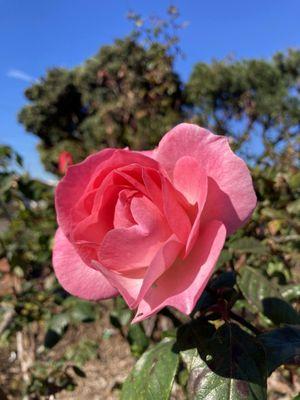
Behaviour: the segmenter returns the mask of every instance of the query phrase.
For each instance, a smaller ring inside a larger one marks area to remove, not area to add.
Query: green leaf
[[[263,345],[265,349],[267,360],[268,373],[270,374],[278,367],[283,364],[299,364],[300,358],[300,326],[286,326],[286,327],[275,329],[267,333],[260,335],[259,338]]]
[[[284,323],[291,324],[296,324],[300,322],[299,315],[293,307],[288,303],[284,299],[281,295],[279,286],[269,281],[258,271],[250,267],[243,267],[237,279],[238,285],[244,296],[252,307],[257,311],[262,313],[270,319],[273,323],[278,324]]]
[[[69,323],[70,321],[69,315],[66,313],[60,313],[62,314],[57,314],[52,317],[50,321],[49,320],[48,328],[60,335],[62,334]]]
[[[229,242],[229,248],[239,253],[245,253],[258,254],[263,255],[261,254],[266,254],[268,251],[267,247],[260,241],[252,237],[243,237],[241,238],[236,240],[232,242]]]
[[[118,328],[128,325],[132,317],[132,312],[128,307],[124,300],[119,296],[114,300],[114,309],[111,311],[110,316],[110,321],[112,325]]]
[[[206,399],[217,400],[262,400],[266,399],[266,382],[267,372],[265,362],[265,355],[262,345],[252,336],[235,324],[230,323],[222,325],[212,336],[205,337],[201,331],[194,332],[200,334],[197,347],[188,349],[181,352],[183,360],[186,365],[189,372],[188,388],[189,399],[194,400],[202,400]]]
[[[129,309],[125,309],[121,310],[112,310],[112,312],[110,314],[110,321],[112,324],[114,326],[118,328],[128,325],[132,317],[132,311]]]
[[[147,348],[149,345],[149,340],[146,335],[142,326],[143,325],[137,324],[132,324],[134,325],[130,325],[127,336],[129,341],[132,353],[136,356],[140,356]]]
[[[236,276],[235,272],[230,271],[226,271],[221,273],[210,282],[208,288],[215,291],[219,289],[232,289],[236,282]],[[209,290],[204,290],[204,291],[198,300],[193,310],[192,315],[195,315],[197,311],[202,311],[208,308],[214,304],[216,304],[217,298]]]
[[[44,346],[49,349],[50,349],[56,345],[60,340],[62,336],[63,335],[60,335],[50,329],[48,330],[47,331],[44,340]]]
[[[77,367],[81,367],[82,366],[88,361],[93,358],[97,357],[99,347],[99,343],[96,341],[89,340],[85,340],[83,339],[75,344],[67,347],[64,356],[66,360],[71,361],[75,363]]]
[[[295,300],[300,299],[300,284],[296,284],[292,285],[287,285],[280,288],[281,294],[284,299],[288,301],[292,301]]]
[[[284,263],[280,262],[269,262],[266,269],[267,275],[277,279],[278,284],[284,284],[289,281],[291,280],[291,274],[289,270]]]
[[[289,177],[288,182],[291,188],[294,189],[299,189],[300,185],[300,172],[298,172],[293,175]]]
[[[215,270],[217,270],[232,259],[232,253],[226,249],[223,249],[218,260],[217,264],[215,268]]]
[[[70,314],[72,318],[75,322],[89,322],[94,321],[96,317],[95,306],[91,303],[86,301],[78,300],[74,303],[74,304],[70,311]]]
[[[177,369],[179,360],[179,355],[173,349],[175,339],[164,339],[163,341],[143,354],[124,383],[122,389],[121,400],[165,400],[169,399],[172,386]]]
[[[287,209],[288,213],[292,214],[293,215],[300,215],[300,199],[298,199],[292,202],[287,205]]]
[[[215,304],[216,301],[213,295],[206,290],[205,290],[200,297],[197,302],[193,310],[191,315],[195,315],[197,311],[202,311],[210,307]]]
[[[48,329],[45,336],[44,343],[45,347],[50,348],[54,347],[58,342],[64,334],[70,321],[70,316],[66,313],[62,313],[60,314],[54,315],[49,322],[48,327]]]
[[[228,271],[221,273],[219,276],[212,280],[209,286],[212,289],[217,289],[227,287],[227,288],[231,288],[235,285],[236,281],[236,276],[235,272],[231,271]]]
[[[12,184],[14,180],[14,177],[11,175],[6,175],[8,176],[3,176],[1,180],[0,193],[0,195],[4,193],[11,188]]]
[[[23,167],[23,159],[21,155],[17,153],[15,153],[15,156],[17,164],[21,167]]]

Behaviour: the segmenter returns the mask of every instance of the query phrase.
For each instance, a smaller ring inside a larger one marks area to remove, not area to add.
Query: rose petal
[[[125,189],[127,190],[122,190],[119,194],[118,199],[116,203],[114,214],[114,228],[128,228],[134,225],[135,223],[130,209],[131,201],[132,198],[137,192],[133,190]]]
[[[132,309],[135,301],[141,288],[143,282],[143,278],[145,274],[145,268],[137,269],[120,273],[116,271],[108,269],[103,266],[98,262],[94,262],[94,267],[98,269],[113,285],[117,288],[129,307]]]
[[[106,161],[98,167],[95,171],[93,175],[93,179],[89,183],[89,189],[93,189],[99,187],[106,176],[109,172],[124,168],[125,169],[131,169],[131,165],[134,164],[140,168],[143,167],[148,167],[156,169],[159,167],[156,161],[138,152],[135,152],[122,149],[115,149],[115,151],[111,158]]]
[[[158,165],[156,161],[145,155],[135,152],[119,149],[106,149],[90,156],[81,163],[69,167],[66,174],[57,186],[55,196],[55,201],[58,223],[68,238],[70,237],[70,233],[74,225],[78,224],[78,219],[81,215],[83,210],[82,201],[85,201],[86,196],[98,188],[110,172],[122,167],[134,164],[157,169]],[[71,211],[76,205],[76,213]]]
[[[86,158],[83,162],[69,167],[64,177],[60,181],[55,192],[55,202],[58,224],[63,230],[67,237],[70,234],[73,224],[70,211],[75,205],[81,197],[96,168],[111,157],[114,153],[116,149],[106,149]]]
[[[122,271],[139,268],[148,267],[161,245],[166,239],[169,232],[168,227],[164,221],[158,209],[150,200],[145,197],[134,197],[131,202],[131,209],[132,215],[138,225],[135,225],[129,228],[123,228],[113,229],[107,233],[103,239],[98,255],[99,262],[106,268]]]
[[[177,189],[184,194],[188,201],[192,204],[197,203],[196,217],[195,217],[193,225],[187,241],[185,257],[187,256],[193,248],[194,244],[198,237],[201,215],[206,202],[208,187],[208,182],[207,175],[205,171],[194,158],[187,156],[179,159],[175,165],[174,172],[174,184]]]
[[[144,296],[151,286],[169,267],[171,267],[174,262],[182,249],[183,245],[178,241],[177,237],[173,234],[161,247],[158,251],[151,263],[146,271],[140,290],[137,297],[135,301],[132,305],[133,308],[137,307],[139,302]]]
[[[163,202],[161,184],[161,176],[158,171],[148,168],[143,168],[142,173],[142,175],[147,195],[163,214]]]
[[[124,298],[130,308],[136,308],[141,299],[156,279],[172,265],[179,253],[183,245],[179,243],[175,235],[172,235],[161,247],[157,252],[154,258],[148,268],[144,268],[128,271],[114,271],[104,267],[99,263],[95,263],[94,267],[98,268],[114,285],[119,291]]]
[[[102,273],[87,266],[81,259],[76,252],[73,246],[66,237],[63,232],[62,229],[58,228],[55,238],[53,253],[53,266],[58,280],[64,289],[73,295],[88,300],[97,300],[109,298],[116,296],[118,292],[107,280],[102,274]]]
[[[208,219],[218,219],[224,222],[228,234],[232,233],[244,223],[248,219],[256,205],[256,196],[254,191],[251,177],[248,169],[244,161],[234,154],[230,148],[227,138],[213,134],[209,131],[192,124],[180,124],[173,129],[164,136],[155,152],[155,158],[165,169],[173,181],[174,169],[176,164],[179,159],[186,156],[190,156],[198,160],[201,166],[210,178],[213,186],[213,191],[208,189],[209,198],[207,202],[210,206]]]
[[[137,224],[143,228],[147,232],[154,234],[159,233],[160,237],[160,241],[163,241],[170,232],[169,228],[166,222],[164,216],[160,212],[158,208],[146,197],[142,196],[143,197],[134,197],[131,202],[131,212],[133,217]]]
[[[175,234],[182,243],[186,243],[186,241],[190,233],[191,229],[191,223],[188,216],[186,212],[180,203],[180,199],[174,188],[168,180],[164,179],[162,182],[162,190],[164,206],[164,213],[168,223],[170,227]]]
[[[112,185],[107,187],[106,187],[103,195],[99,201],[98,206],[98,210],[79,222],[77,224],[73,229],[70,235],[70,240],[75,247],[79,255],[88,266],[92,267],[92,261],[97,259],[97,251],[98,251],[102,240],[109,230],[113,229],[114,207],[121,189],[122,188]]]
[[[199,238],[194,247],[194,249],[184,261],[179,260],[170,268],[156,281],[156,285],[151,287],[139,305],[136,316],[132,322],[137,322],[142,320],[157,312],[165,306],[172,306],[186,314],[190,314],[199,298],[206,286],[208,281],[212,274],[213,270],[223,246],[226,235],[226,230],[224,224],[219,221],[213,221],[200,231]]]
[[[207,175],[204,169],[200,165],[199,161],[192,157],[188,156],[179,158],[175,165],[173,173],[173,183],[176,189],[182,193],[190,204],[194,205],[199,199],[200,193],[204,192],[205,193],[207,189],[206,187]],[[202,200],[204,199],[203,206],[206,198],[206,194]]]

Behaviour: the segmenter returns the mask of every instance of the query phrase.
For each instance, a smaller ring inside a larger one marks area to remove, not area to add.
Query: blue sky
[[[173,0],[107,0],[0,0],[0,120],[0,142],[11,145],[24,156],[26,169],[34,176],[45,177],[36,149],[37,139],[32,135],[25,133],[22,127],[17,123],[16,116],[19,110],[25,103],[23,92],[31,81],[43,75],[47,68],[55,66],[73,67],[96,53],[100,46],[111,43],[118,37],[122,37],[130,32],[132,26],[125,18],[127,11],[132,10],[146,16],[153,14],[163,15],[167,7],[172,3],[180,9],[182,20],[189,21],[189,26],[180,33],[181,47],[187,58],[177,60],[176,69],[185,81],[188,77],[194,64],[199,60],[209,61],[213,58],[219,59],[231,54],[238,58],[258,57],[263,58],[270,58],[274,52],[291,47],[300,48],[300,0],[253,0],[249,2],[238,0]]]

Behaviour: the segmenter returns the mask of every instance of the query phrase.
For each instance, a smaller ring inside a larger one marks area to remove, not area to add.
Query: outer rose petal
[[[224,224],[219,221],[213,221],[200,231],[199,238],[193,250],[187,258],[183,261],[179,260],[172,266],[156,281],[156,285],[151,287],[139,305],[136,316],[132,322],[138,322],[150,316],[166,306],[172,306],[186,314],[190,314],[200,296],[205,288],[208,281],[212,274],[216,262],[223,247],[226,235],[226,230]]]
[[[63,230],[65,234],[69,234],[72,227],[71,213],[70,211],[78,201],[80,198],[96,168],[103,162],[111,157],[116,150],[114,149],[106,149],[88,157],[82,162],[69,167],[64,177],[60,181],[56,189],[55,198],[55,205],[58,223]]]
[[[154,158],[154,156],[155,148],[154,150],[150,150],[138,151],[138,153],[142,154],[150,158]]]
[[[142,285],[145,272],[145,268],[134,270],[128,271],[126,275],[123,275],[116,272],[103,267],[98,261],[93,261],[94,267],[101,271],[114,286],[117,287],[120,293],[130,308],[134,308],[133,307],[134,302],[138,295]]]
[[[183,123],[177,126],[167,133],[163,138],[154,154],[154,158],[164,167],[173,181],[173,174],[176,163],[179,159],[186,156],[190,156],[195,158],[205,170],[210,179],[211,185],[208,189],[208,208],[207,220],[212,219],[217,219],[223,221],[226,227],[228,235],[232,233],[244,223],[248,219],[256,205],[256,196],[254,191],[251,177],[248,169],[244,161],[233,153],[229,146],[227,137],[215,135],[208,131],[195,125]]]
[[[163,179],[162,186],[162,190],[164,205],[164,213],[166,218],[169,225],[172,230],[176,235],[181,242],[185,243],[190,233],[191,229],[191,223],[184,209],[180,204],[173,187],[169,181]]]
[[[53,264],[56,276],[58,280],[65,290],[75,296],[89,300],[98,300],[110,298],[117,295],[118,291],[112,287],[102,273],[87,266],[81,259],[72,245],[66,237],[60,227],[58,228],[55,237],[53,253]]]
[[[153,283],[155,286],[155,281],[175,262],[176,258],[181,250],[183,245],[179,243],[174,233],[163,245],[159,250],[152,261],[145,273],[141,287],[138,295],[135,302],[132,306],[133,308],[137,307],[139,303]]]
[[[186,255],[188,255],[192,249],[199,233],[200,220],[203,208],[204,208],[207,196],[208,182],[207,175],[204,169],[198,164],[200,164],[196,159],[186,156],[181,158],[176,162],[173,174],[174,185],[187,199],[192,204],[197,203],[197,213],[190,233],[186,245]]]
[[[183,194],[190,204],[194,205],[199,200],[200,194],[203,196],[203,191],[205,195],[201,202],[203,207],[206,198],[207,184],[207,175],[205,171],[201,166],[199,161],[192,157],[188,156],[184,156],[177,161],[174,168],[173,175],[173,182],[175,187]]]
[[[124,273],[103,267],[100,263],[95,262],[95,268],[99,269],[119,291],[124,298],[130,308],[136,308],[139,302],[151,285],[165,270],[171,266],[183,245],[176,240],[176,236],[173,234],[161,247],[157,252],[148,268],[143,268],[135,270],[127,271]]]

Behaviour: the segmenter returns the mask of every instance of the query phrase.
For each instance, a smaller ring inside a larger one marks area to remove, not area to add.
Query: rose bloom
[[[73,159],[71,153],[67,151],[63,151],[59,154],[58,169],[61,174],[64,174],[69,166],[73,164]]]
[[[212,274],[227,235],[232,234],[247,221],[256,204],[256,198],[248,168],[244,162],[231,151],[227,138],[215,135],[207,130],[186,122],[177,126],[164,136],[155,150],[142,152],[109,148],[92,155],[80,163],[69,167],[63,179],[59,183],[55,195],[58,224],[53,253],[53,263],[56,275],[62,286],[70,293],[84,299],[96,300],[109,298],[121,294],[131,309],[138,309],[133,322],[143,320],[166,306],[172,306],[186,314],[190,314]]]

